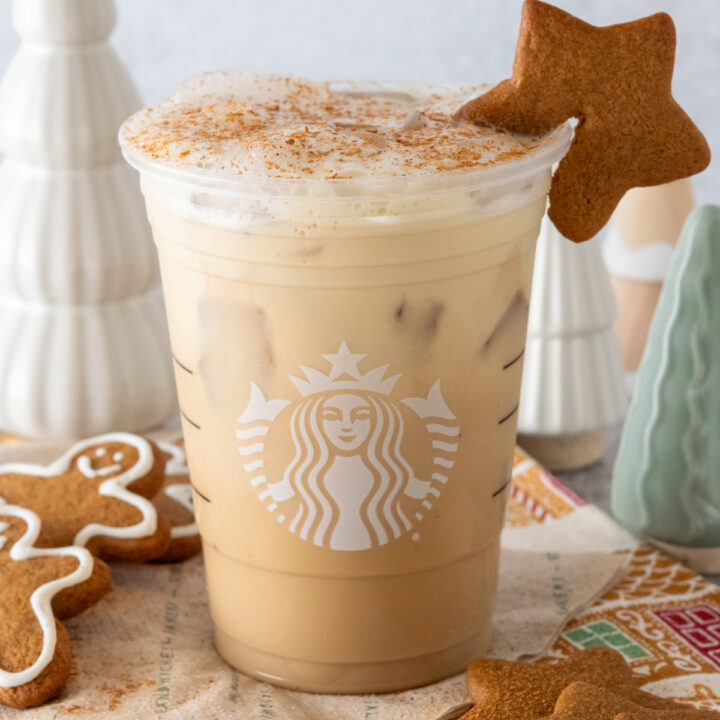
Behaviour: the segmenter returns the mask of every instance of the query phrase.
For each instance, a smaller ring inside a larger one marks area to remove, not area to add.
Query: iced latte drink
[[[180,86],[172,100],[135,115],[123,127],[121,139],[127,158],[138,168],[159,253],[197,518],[203,538],[207,583],[218,651],[230,664],[247,673],[289,687],[326,692],[388,691],[426,683],[458,671],[488,646],[497,579],[499,542],[510,478],[534,249],[553,163],[568,147],[568,128],[541,139],[520,138],[451,120],[454,112],[474,90],[314,84],[296,79],[227,72],[208,75]]]

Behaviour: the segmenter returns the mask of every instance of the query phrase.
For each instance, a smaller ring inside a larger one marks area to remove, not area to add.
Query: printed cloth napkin
[[[517,450],[503,548],[494,638],[489,655],[510,659],[564,657],[590,645],[608,645],[621,651],[635,670],[647,677],[649,689],[660,694],[693,700],[699,705],[720,708],[720,590],[658,552],[642,547],[600,510],[582,502],[523,452]],[[388,695],[344,696],[315,695],[284,690],[254,680],[226,666],[215,651],[200,557],[182,564],[155,566],[114,565],[112,592],[96,606],[67,622],[74,654],[74,671],[60,699],[32,711],[33,720],[91,717],[98,720],[122,718],[202,718],[206,720],[280,718],[294,720],[435,720],[450,708],[468,701],[462,674],[423,688]],[[44,461],[52,457],[49,446],[0,446],[0,463],[16,459]],[[19,718],[20,712],[1,708],[0,720]]]

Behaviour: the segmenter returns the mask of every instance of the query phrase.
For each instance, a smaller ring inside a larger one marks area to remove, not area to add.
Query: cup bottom
[[[383,693],[410,689],[439,681],[463,671],[471,661],[484,654],[490,642],[491,628],[457,645],[438,651],[418,656],[382,662],[326,663],[307,661],[277,656],[251,648],[219,629],[215,628],[215,644],[218,652],[228,664],[247,675],[268,683],[293,690],[316,693],[345,694]]]
[[[496,590],[499,549],[499,536],[476,554],[446,565],[393,575],[337,577],[282,572],[249,566],[225,555],[209,542],[204,542],[205,565],[211,610],[216,629],[216,647],[229,664],[252,676],[290,688],[322,693],[349,693],[387,692],[427,684],[463,670],[469,661],[481,655],[488,645]]]

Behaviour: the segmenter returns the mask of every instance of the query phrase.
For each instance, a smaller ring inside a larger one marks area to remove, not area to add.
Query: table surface
[[[600,461],[590,466],[577,470],[552,473],[561,481],[581,498],[596,505],[610,514],[610,489],[613,465],[618,449],[623,426],[619,425],[610,429],[606,432],[604,456]]]
[[[558,472],[553,473],[561,482],[571,489],[581,498],[596,505],[612,516],[610,505],[610,490],[613,466],[619,445],[622,431],[622,424],[607,431],[605,449],[602,460],[590,466],[578,470]],[[706,573],[703,577],[720,586],[720,574],[711,575]]]

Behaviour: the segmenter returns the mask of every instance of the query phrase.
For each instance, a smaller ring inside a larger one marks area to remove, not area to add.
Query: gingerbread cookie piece
[[[0,504],[0,702],[15,708],[24,708],[40,704],[57,695],[70,673],[71,661],[70,640],[64,627],[56,618],[71,617],[97,602],[110,588],[110,571],[106,564],[93,558],[89,551],[79,547],[37,548],[36,542],[41,532],[40,518],[30,510],[14,505]]]
[[[584,682],[575,682],[570,685],[560,694],[552,714],[546,716],[541,720],[720,720],[720,713],[712,710],[696,709],[669,701],[671,705],[662,709],[653,709],[636,703],[608,689]]]
[[[166,520],[159,516],[148,498],[155,495],[163,482],[165,457],[149,440],[129,433],[113,433],[81,441],[73,446],[59,459],[47,466],[24,463],[11,463],[0,465],[0,499],[31,509],[41,518],[42,527],[37,543],[38,547],[58,547],[72,544],[87,548],[95,555],[104,558],[143,562],[164,554],[170,543],[170,529]]]
[[[710,162],[710,150],[703,135],[672,97],[671,86],[675,52],[675,30],[672,18],[663,12],[632,22],[604,27],[592,26],[559,9],[538,0],[525,0],[512,77],[464,105],[457,114],[461,118],[481,122],[522,134],[543,134],[573,117],[578,120],[572,145],[555,173],[551,186],[549,216],[563,235],[577,242],[591,238],[605,225],[625,191],[633,187],[663,184],[702,171]]]
[[[644,681],[633,673],[620,653],[604,646],[582,651],[565,660],[553,664],[545,663],[528,663],[520,661],[480,660],[471,663],[467,670],[466,681],[469,694],[476,705],[462,720],[528,720],[551,714],[561,692],[572,682],[583,681],[610,688],[616,693],[644,707],[659,709],[677,707],[673,702],[644,692],[639,687]]]
[[[169,458],[165,470],[165,478],[162,488],[152,501],[159,513],[167,519],[171,527],[171,543],[166,552],[152,561],[155,562],[175,562],[184,560],[194,556],[202,549],[201,540],[194,516],[192,492],[184,448],[173,442],[157,441],[157,445],[161,451],[167,454]]]

